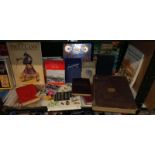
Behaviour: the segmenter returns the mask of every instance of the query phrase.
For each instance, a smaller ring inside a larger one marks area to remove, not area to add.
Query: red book
[[[64,84],[65,82],[65,65],[64,60],[56,60],[52,59],[48,59],[44,61],[45,68],[46,78],[46,83],[49,84],[53,85],[57,85],[59,86]]]
[[[31,84],[29,85],[23,86],[16,89],[17,95],[18,95],[18,99],[19,103],[24,105],[28,104],[33,103],[39,100],[39,98],[35,95],[37,94],[37,90],[35,86]]]

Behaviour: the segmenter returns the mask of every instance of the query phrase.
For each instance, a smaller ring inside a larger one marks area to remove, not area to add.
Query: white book
[[[4,106],[13,107],[18,107],[18,102],[17,104],[18,98],[18,97],[15,89],[13,89],[9,91],[7,98],[5,101]]]
[[[81,74],[82,78],[89,78],[90,79],[90,83],[93,83],[93,78],[96,73],[96,62],[94,61],[90,62],[82,62],[82,70]]]
[[[144,59],[144,55],[143,52],[142,52],[138,49],[132,45],[129,45],[127,49],[126,53],[122,62],[122,64],[119,70],[118,75],[123,76],[125,76],[129,82],[130,88],[133,88],[133,86],[136,80],[139,73]]]
[[[82,95],[81,98],[81,107],[86,108],[91,108],[93,103],[93,101],[91,102],[89,102],[89,104],[85,102],[84,98],[83,97]]]

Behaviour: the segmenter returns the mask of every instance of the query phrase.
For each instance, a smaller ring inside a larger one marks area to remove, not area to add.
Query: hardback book
[[[5,57],[1,56],[0,61],[0,89],[12,89],[14,85],[14,80],[13,82],[14,77],[13,77],[11,65],[8,57],[7,56]]]
[[[90,43],[67,43],[69,44],[64,44],[63,49],[63,57],[66,58],[79,58],[83,61],[91,61],[92,59],[92,44]]]
[[[44,61],[45,71],[46,80],[46,84],[51,85],[55,85],[60,86],[65,84],[65,63],[63,59],[48,59]]]
[[[113,73],[113,69],[115,58],[113,55],[98,55],[97,57],[96,72],[97,75],[100,75],[105,76],[114,74]]]
[[[10,58],[12,66],[16,84],[17,87],[23,86],[29,84],[40,85],[44,85],[45,82],[44,81],[43,64],[42,59],[41,46],[40,42],[7,42],[7,45]]]
[[[118,75],[123,76],[125,76],[128,80],[130,87],[131,88],[133,88],[133,86],[136,80],[138,75],[144,59],[144,55],[143,52],[142,52],[138,49],[132,45],[129,45],[127,49],[126,53],[122,62],[122,66],[121,64],[120,68],[118,72]]]
[[[109,55],[114,56],[113,71],[113,73],[115,73],[118,66],[119,59],[120,53],[120,42],[118,41],[111,41],[113,42],[105,43],[96,43],[94,46],[94,54],[97,55]]]
[[[72,83],[72,80],[75,78],[81,78],[82,63],[81,59],[79,58],[66,58],[65,61],[65,82],[68,83]]]
[[[16,87],[16,91],[18,96],[18,100],[21,105],[26,105],[31,104],[40,100],[40,99],[37,95],[37,88],[33,85],[31,84],[29,85],[24,86],[17,88]]]
[[[72,93],[73,95],[82,96],[91,96],[92,95],[92,91],[90,81],[88,78],[74,78],[72,84]]]
[[[95,111],[108,112],[114,112],[130,114],[135,114],[137,109],[136,104],[135,102],[127,80],[125,77],[117,76],[95,76],[94,78],[94,82],[93,93],[94,97],[92,109]]]
[[[84,78],[89,78],[91,83],[93,83],[93,77],[96,73],[96,62],[94,61],[90,61],[92,62],[83,62],[82,64],[82,68],[81,77]]]

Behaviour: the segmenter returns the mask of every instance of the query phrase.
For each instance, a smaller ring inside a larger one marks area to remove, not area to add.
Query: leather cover
[[[93,90],[94,94],[94,98],[93,109],[99,111],[108,111],[113,112],[128,113],[132,113],[136,112],[136,105],[131,91],[127,80],[125,77],[117,76],[104,76],[106,77],[100,76],[95,76],[94,79],[94,86]]]
[[[91,96],[92,93],[91,88],[90,80],[86,78],[75,78],[74,80],[73,78],[72,89],[72,94],[75,95],[87,96]]]

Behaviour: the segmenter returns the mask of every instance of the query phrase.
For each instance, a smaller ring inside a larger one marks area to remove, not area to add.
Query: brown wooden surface
[[[145,104],[148,109],[151,110],[155,108],[155,79],[153,83],[153,84],[149,92],[145,101]]]
[[[150,61],[153,54],[153,52],[155,49],[155,41],[128,41],[130,42],[128,43],[133,45],[140,50],[145,54],[143,63],[139,74],[134,84],[134,86],[133,86],[136,91],[138,91],[144,76]]]
[[[142,51],[145,55],[143,63],[139,74],[133,87],[134,87],[135,90],[138,91],[140,86],[143,81],[143,79],[148,67],[154,51],[155,51],[155,41],[130,41],[129,43],[133,44],[136,47]],[[150,90],[149,91],[145,101],[145,104],[148,109],[151,110],[155,108],[155,82],[154,82]]]

